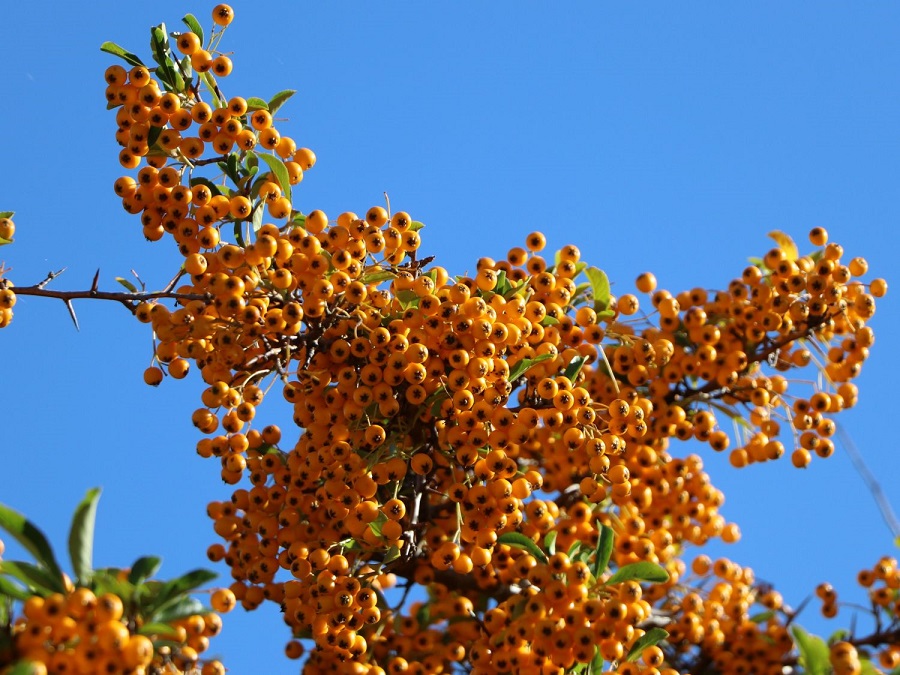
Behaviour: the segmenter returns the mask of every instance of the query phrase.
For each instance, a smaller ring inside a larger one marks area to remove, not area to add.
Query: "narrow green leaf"
[[[586,356],[579,355],[572,359],[572,360],[564,372],[565,377],[574,383],[584,365],[588,360]]]
[[[827,675],[831,671],[828,646],[820,637],[807,633],[801,626],[794,624],[791,628],[792,633],[800,655],[800,664],[808,675]]]
[[[640,658],[644,650],[649,647],[653,646],[664,640],[669,636],[668,632],[663,629],[658,627],[654,627],[649,630],[636,641],[626,656],[625,660],[629,662],[633,662]]]
[[[279,108],[290,98],[296,93],[296,90],[285,90],[278,93],[269,100],[268,109],[273,116]]]
[[[583,545],[581,541],[575,540],[570,546],[567,552],[567,556],[572,560],[581,550]]]
[[[609,307],[610,299],[610,283],[606,274],[598,268],[594,267],[585,269],[585,273],[591,285],[594,302],[594,308],[597,312],[605,310]]]
[[[510,370],[509,381],[514,382],[524,375],[529,369],[538,363],[555,357],[555,355],[549,354],[542,354],[533,358],[529,358],[523,359],[516,363]]]
[[[544,538],[544,548],[547,552],[551,556],[556,553],[556,542],[558,534],[558,531],[554,530],[550,530]]]
[[[548,563],[548,557],[532,539],[520,533],[512,532],[500,534],[496,542],[524,550],[531,554],[535,558],[543,563]]]
[[[399,546],[391,546],[385,554],[383,559],[382,564],[386,565],[400,558],[401,552]]]
[[[162,561],[159,557],[151,556],[144,556],[136,560],[132,566],[128,576],[128,581],[136,586],[155,575],[159,569]]]
[[[27,562],[17,561],[0,561],[0,573],[16,579],[24,584],[31,590],[40,595],[45,596],[53,592],[65,593],[65,586],[61,578],[56,577],[44,568]]]
[[[611,309],[606,309],[596,313],[598,321],[614,317],[615,315],[615,311]]]
[[[153,147],[156,143],[163,129],[162,127],[152,126],[151,125],[148,135],[147,141],[148,147]]]
[[[540,326],[547,327],[557,325],[561,322],[555,317],[547,315],[540,321]]]
[[[28,599],[32,594],[17,584],[13,583],[10,579],[0,576],[0,600],[4,596],[17,600],[23,601]],[[0,563],[0,567],[2,567],[2,563]],[[0,603],[1,608],[3,603]]]
[[[159,66],[166,67],[166,63],[168,56],[168,37],[166,32],[165,23],[151,28],[151,48],[154,59]]]
[[[126,580],[119,579],[120,568],[102,568],[100,569],[95,569],[92,579],[92,586],[95,593],[99,595],[108,592],[118,595],[122,598],[130,598],[134,595],[135,589],[133,585]]]
[[[273,155],[267,154],[260,154],[259,158],[266,162],[277,180],[284,194],[288,201],[292,201],[291,187],[290,183],[288,170],[281,159]]]
[[[387,522],[388,518],[383,512],[379,512],[377,518],[373,521],[369,523],[369,527],[373,532],[375,534],[380,537],[381,535],[383,525]]]
[[[775,611],[766,611],[760,612],[750,617],[750,621],[758,624],[763,623],[767,621],[775,615]]]
[[[5,218],[13,218],[13,217],[15,213],[14,211],[4,211],[0,212],[0,219]]]
[[[595,551],[595,558],[592,571],[596,579],[606,571],[613,551],[615,534],[611,528],[598,523],[600,529],[597,544]]]
[[[222,194],[220,190],[220,186],[217,185],[207,178],[203,177],[194,177],[190,179],[190,183],[191,187],[199,185],[203,185],[210,189],[212,195],[215,196]]]
[[[20,660],[6,672],[6,675],[36,675],[47,672],[46,666],[30,660]]]
[[[148,622],[141,625],[137,632],[142,635],[150,637],[151,636],[169,636],[175,634],[175,629],[171,625],[161,622],[156,621],[152,622]]]
[[[44,534],[20,513],[5,505],[0,504],[0,527],[12,536],[34,557],[38,564],[47,569],[63,588],[63,574],[56,560],[53,552]]]
[[[860,663],[860,675],[883,675],[883,671],[879,670],[872,662],[871,660],[866,658],[860,657],[859,661]]]
[[[397,279],[397,274],[389,270],[381,270],[362,276],[361,282],[367,284],[376,284],[385,281]]]
[[[246,99],[247,109],[250,112],[258,110],[269,110],[269,106],[267,102],[260,98],[256,97],[250,97]]]
[[[598,648],[595,652],[594,657],[589,665],[589,672],[593,675],[599,675],[603,672],[604,668],[604,660]]]
[[[193,615],[205,613],[209,611],[203,604],[196,599],[189,596],[183,596],[172,599],[167,603],[155,610],[151,618],[155,622],[167,623]]]
[[[115,277],[115,280],[131,292],[136,294],[138,291],[135,285],[128,280],[122,277]]]
[[[11,244],[13,240],[9,240],[2,237],[0,237],[0,246],[5,245]]]
[[[189,29],[199,37],[201,45],[203,45],[204,39],[204,33],[201,25],[195,17],[191,14],[186,14],[182,19]]]
[[[411,231],[418,231],[424,228],[425,224],[419,221],[411,221],[408,229]]]
[[[424,602],[417,611],[415,617],[418,624],[423,630],[428,627],[430,623],[430,605]]]
[[[109,41],[102,43],[100,47],[101,51],[120,57],[133,66],[144,66],[143,62],[134,54],[130,52],[113,42]]]
[[[669,574],[664,568],[657,564],[645,561],[624,565],[618,569],[606,583],[609,585],[618,583],[629,580],[646,581],[656,583],[661,583],[669,580]]]
[[[213,99],[213,108],[217,108],[224,107],[225,103],[219,95],[217,86],[215,80],[211,74],[207,71],[199,74],[200,78],[211,95]]]
[[[92,559],[96,514],[99,497],[101,492],[100,488],[91,488],[75,509],[70,529],[68,541],[69,552],[73,571],[80,585],[87,585],[92,575]]]
[[[262,203],[257,204],[252,213],[251,221],[252,229],[254,233],[258,232],[261,228],[263,224],[264,207]]]
[[[207,570],[201,569],[197,569],[164,583],[160,589],[152,604],[153,610],[158,611],[163,608],[176,598],[183,596],[189,592],[216,578],[217,574]]]
[[[242,229],[242,223],[239,221],[234,223],[234,236],[236,244],[243,248],[243,247],[247,246],[243,236]]]

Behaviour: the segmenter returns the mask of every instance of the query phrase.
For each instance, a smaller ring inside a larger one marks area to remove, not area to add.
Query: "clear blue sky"
[[[456,274],[472,269],[479,255],[501,257],[535,228],[547,233],[552,248],[575,242],[589,261],[608,271],[618,293],[629,291],[638,272],[653,270],[665,288],[720,287],[771,246],[765,232],[782,229],[802,242],[811,226],[825,226],[850,256],[863,255],[893,287],[873,321],[878,341],[860,380],[861,407],[839,417],[895,505],[900,505],[898,450],[893,428],[900,335],[896,254],[900,249],[898,43],[900,6],[893,2],[621,3],[251,3],[238,1],[223,48],[234,51],[235,73],[222,84],[226,94],[267,97],[286,87],[300,92],[283,110],[282,130],[316,151],[320,161],[295,192],[297,209],[363,212],[389,194],[393,206],[426,223],[423,249]],[[124,565],[149,552],[164,556],[163,573],[176,574],[206,563],[203,551],[216,539],[204,511],[207,500],[228,498],[215,461],[197,458],[190,413],[199,403],[199,377],[148,389],[140,378],[151,357],[150,333],[116,304],[79,303],[80,333],[76,333],[61,303],[22,298],[13,325],[0,333],[3,358],[0,500],[27,512],[63,547],[70,512],[88,487],[103,485],[98,524],[97,565]],[[0,127],[2,210],[16,210],[17,243],[0,251],[18,285],[35,284],[49,271],[69,267],[54,287],[87,289],[98,266],[106,289],[135,268],[152,288],[164,284],[176,271],[179,259],[164,245],[143,242],[138,221],[122,211],[111,185],[119,175],[114,114],[105,110],[103,72],[114,60],[97,49],[104,39],[148,55],[148,27],[163,20],[175,31],[187,10],[208,26],[212,2],[64,3],[39,0],[5,4],[0,55],[5,124]],[[704,449],[713,481],[726,492],[725,515],[743,528],[744,540],[725,552],[772,582],[796,605],[822,579],[849,590],[857,570],[896,550],[871,498],[843,451],[801,473],[784,461],[738,472]],[[293,672],[280,650],[288,635],[274,607],[251,614],[235,611],[212,646],[235,674]],[[826,633],[811,606],[800,622]]]

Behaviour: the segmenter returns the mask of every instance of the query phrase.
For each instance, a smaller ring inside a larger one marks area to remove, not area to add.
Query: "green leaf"
[[[860,657],[860,671],[861,675],[883,675],[883,671],[876,668],[872,661],[866,658]]]
[[[100,45],[101,51],[120,57],[133,66],[144,66],[143,62],[134,54],[126,50],[115,43],[107,41]]]
[[[189,29],[199,37],[202,46],[204,40],[204,33],[201,25],[195,17],[191,14],[186,14],[182,19]]]
[[[155,621],[153,622],[148,622],[141,625],[137,632],[142,635],[147,636],[167,636],[174,635],[175,631],[174,627],[166,623]]]
[[[10,579],[0,576],[0,599],[4,596],[17,600],[23,601],[28,599],[32,594],[17,584],[13,583]],[[0,602],[0,607],[4,606],[2,602]],[[2,567],[2,563],[0,563],[0,567]]]
[[[37,563],[49,571],[54,578],[58,580],[60,588],[64,590],[63,574],[56,560],[53,552],[44,534],[20,513],[0,503],[0,527],[16,539],[35,559]]]
[[[220,187],[207,178],[203,177],[195,177],[190,179],[190,186],[193,187],[199,185],[203,185],[210,189],[212,195],[215,196],[222,194]]]
[[[270,168],[281,188],[285,197],[290,201],[292,201],[291,187],[290,183],[288,170],[281,159],[273,155],[267,154],[258,155]]]
[[[496,284],[493,290],[496,294],[506,297],[506,294],[512,289],[512,285],[509,280],[504,270],[501,270],[498,274]]]
[[[380,537],[382,532],[383,525],[387,522],[388,518],[383,512],[379,512],[375,520],[369,523],[369,527],[373,532],[375,534]]]
[[[14,211],[4,211],[0,212],[0,219],[5,218],[13,218],[13,217],[15,213]]]
[[[154,622],[168,623],[180,619],[196,614],[202,614],[210,611],[203,604],[196,599],[189,596],[182,596],[173,599],[168,603],[157,609],[152,616]]]
[[[556,542],[558,534],[558,531],[552,530],[545,535],[543,543],[544,547],[548,554],[552,556],[556,553]]]
[[[526,358],[519,361],[512,367],[508,378],[509,382],[514,382],[524,375],[529,369],[538,363],[556,357],[552,354],[542,354],[533,358]]]
[[[284,90],[272,97],[268,104],[268,110],[273,116],[279,108],[290,98],[296,93],[296,90]]]
[[[216,83],[212,75],[208,71],[199,74],[200,78],[211,95],[213,99],[213,107],[216,108],[224,107],[225,103],[219,95]]]
[[[430,605],[424,602],[417,611],[415,617],[417,622],[422,629],[424,629],[428,627],[430,623]]]
[[[203,569],[197,569],[164,583],[159,590],[151,605],[154,612],[158,612],[177,599],[217,577],[216,573]]]
[[[16,561],[0,561],[0,573],[7,575],[20,581],[37,594],[45,596],[53,592],[65,593],[65,586],[62,579],[54,576],[47,570],[31,563]]]
[[[589,672],[593,675],[599,675],[603,672],[604,666],[604,660],[598,648],[595,652],[594,657],[589,665]]]
[[[47,673],[46,666],[42,665],[30,660],[23,660],[18,662],[7,671],[5,671],[6,675],[36,675],[40,673]]]
[[[791,630],[800,655],[799,661],[805,672],[809,675],[828,675],[831,669],[829,655],[829,649],[825,642],[820,637],[807,633],[800,625],[794,624]]]
[[[615,534],[611,528],[598,523],[600,529],[597,544],[595,551],[595,557],[592,572],[596,578],[603,574],[607,568],[613,551]]]
[[[160,567],[162,562],[159,557],[151,556],[145,556],[137,559],[132,566],[128,576],[128,581],[135,585],[139,585],[156,574]]]
[[[610,585],[629,580],[646,581],[656,583],[661,583],[666,581],[670,578],[668,572],[658,564],[644,561],[623,566],[618,569],[606,583]]]
[[[775,615],[775,611],[766,611],[760,612],[750,617],[750,621],[758,624],[763,623],[767,621]]]
[[[669,636],[668,632],[663,629],[658,627],[654,627],[649,630],[636,641],[626,656],[625,660],[629,662],[636,661],[641,655],[646,648],[653,646],[664,640]]]
[[[252,229],[254,233],[258,232],[261,228],[263,224],[264,207],[262,203],[257,204],[252,212],[251,223]]]
[[[588,360],[586,356],[580,355],[572,359],[572,360],[564,372],[564,376],[574,383],[577,377],[584,365]]]
[[[401,552],[399,546],[391,546],[385,554],[383,559],[382,564],[386,565],[400,558]]]
[[[610,283],[606,274],[598,268],[594,267],[590,267],[584,271],[591,285],[594,302],[594,309],[598,312],[605,310],[609,307],[610,299]]]
[[[166,67],[168,58],[169,46],[166,30],[164,23],[151,28],[151,49],[153,53],[153,57],[157,64],[162,67]]]
[[[409,227],[409,231],[418,231],[424,228],[425,224],[419,221],[411,221]]]
[[[557,325],[561,322],[555,317],[547,315],[540,321],[540,326],[547,327]]]
[[[148,135],[147,141],[148,147],[153,147],[156,143],[163,129],[162,127],[152,126],[151,125]]]
[[[381,270],[379,271],[370,273],[361,277],[361,282],[365,284],[376,284],[385,281],[393,280],[397,278],[397,274],[389,270]]]
[[[115,280],[127,289],[132,293],[137,293],[138,291],[134,284],[122,277],[115,277]]]
[[[503,544],[524,550],[531,554],[535,558],[543,563],[548,563],[548,557],[532,539],[520,533],[513,532],[509,532],[500,535],[497,540],[497,543]]]
[[[97,505],[101,491],[100,488],[91,488],[75,509],[70,529],[68,541],[69,553],[73,571],[79,584],[84,585],[88,584],[92,575],[92,558]]]
[[[12,243],[12,240],[9,240],[2,237],[0,237],[0,246],[10,244]]]
[[[250,97],[246,99],[247,109],[250,112],[258,110],[269,110],[269,105],[263,99],[256,97]]]
[[[235,242],[242,248],[246,246],[246,242],[244,240],[242,230],[242,222],[238,221],[234,223],[234,234]]]

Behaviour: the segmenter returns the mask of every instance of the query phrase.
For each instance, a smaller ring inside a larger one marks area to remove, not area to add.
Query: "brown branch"
[[[166,291],[143,292],[137,293],[99,291],[94,287],[88,290],[80,291],[63,291],[47,289],[43,286],[60,273],[51,273],[48,278],[35,286],[25,287],[13,287],[17,296],[31,296],[55,298],[63,301],[67,305],[77,328],[77,320],[71,307],[71,301],[77,299],[93,299],[115,301],[121,303],[133,313],[138,303],[154,299],[199,300],[209,301],[210,296],[203,294],[189,294]]]

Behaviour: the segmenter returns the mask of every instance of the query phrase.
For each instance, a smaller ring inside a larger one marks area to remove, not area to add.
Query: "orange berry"
[[[212,12],[212,19],[216,25],[224,27],[229,25],[234,20],[234,12],[231,6],[227,4],[220,4],[215,6]]]

